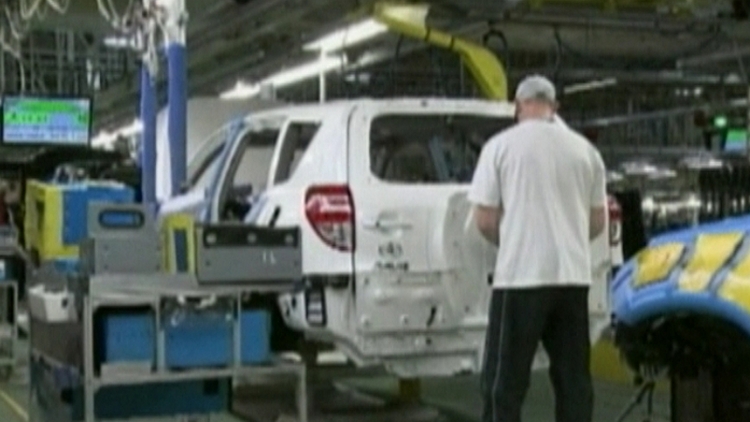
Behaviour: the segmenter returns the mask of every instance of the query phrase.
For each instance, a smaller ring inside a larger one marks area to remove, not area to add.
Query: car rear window
[[[371,173],[382,180],[391,182],[412,183],[465,183],[471,180],[482,146],[494,135],[511,125],[514,121],[510,118],[500,118],[495,116],[456,114],[437,114],[433,115],[387,115],[376,118],[372,123],[370,137],[370,151]]]

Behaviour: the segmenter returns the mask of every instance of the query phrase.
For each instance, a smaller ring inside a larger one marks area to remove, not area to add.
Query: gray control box
[[[285,282],[300,280],[302,276],[302,261],[300,228],[271,228],[232,223],[196,225],[195,235],[196,255],[196,269],[198,282],[202,284],[213,284],[218,283],[235,284]]]
[[[82,269],[86,274],[105,274],[152,273],[161,271],[163,256],[161,248],[161,240],[152,211],[144,205],[129,204],[90,203],[88,211],[88,238],[81,244],[80,253]]]

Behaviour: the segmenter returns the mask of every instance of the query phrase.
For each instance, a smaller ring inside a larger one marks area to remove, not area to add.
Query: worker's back
[[[500,250],[496,272],[496,285],[504,287],[532,287],[542,285],[588,285],[591,281],[591,258],[589,234],[589,223],[592,198],[603,168],[599,154],[587,140],[562,124],[543,120],[528,120],[493,139],[501,186],[504,215],[501,225]]]

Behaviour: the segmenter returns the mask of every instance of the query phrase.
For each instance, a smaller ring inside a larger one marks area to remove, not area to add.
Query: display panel
[[[90,140],[92,109],[90,99],[82,98],[57,98],[19,97],[5,96],[3,100],[3,143],[8,144],[19,144],[38,145],[43,144],[65,146],[85,146],[89,144]]]
[[[726,134],[724,141],[724,151],[729,152],[747,152],[748,146],[748,131],[744,129],[729,129]]]

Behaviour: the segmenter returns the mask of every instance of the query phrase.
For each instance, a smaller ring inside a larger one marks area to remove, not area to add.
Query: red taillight
[[[610,234],[609,232],[610,244],[612,246],[617,246],[621,241],[622,219],[622,210],[617,200],[613,197],[609,195],[608,200],[609,226]]]
[[[307,220],[321,240],[329,246],[340,251],[353,252],[355,247],[354,226],[354,206],[350,188],[346,185],[321,185],[312,186],[307,190],[305,198],[305,213]]]

